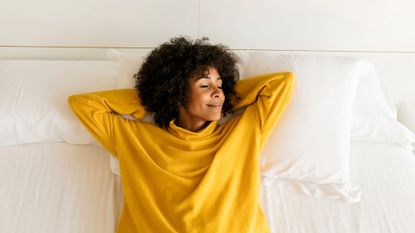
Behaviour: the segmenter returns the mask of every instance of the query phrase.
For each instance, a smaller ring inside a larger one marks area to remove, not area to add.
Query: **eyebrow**
[[[195,80],[206,79],[212,79],[209,77],[199,77]],[[217,80],[222,80],[222,78],[220,77],[218,77]]]

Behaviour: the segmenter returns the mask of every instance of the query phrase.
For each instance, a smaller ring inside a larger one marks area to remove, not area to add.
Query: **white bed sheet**
[[[0,233],[110,233],[114,232],[120,211],[122,200],[119,177],[112,175],[109,166],[109,155],[98,146],[71,145],[64,143],[48,143],[44,144],[30,144],[0,148]]]
[[[109,165],[109,154],[99,147],[91,145],[71,145],[63,143],[48,143],[46,144],[31,144],[0,148],[0,232],[27,233],[107,233],[114,232],[122,205],[122,191],[119,177],[112,174]],[[262,203],[273,233],[413,233],[415,228],[415,197],[415,159],[410,151],[394,144],[351,142],[351,181],[361,187],[363,193],[361,203],[349,203],[333,200],[320,199],[268,186],[262,186]]]
[[[351,142],[351,158],[350,163],[351,169],[350,173],[352,183],[359,185],[363,193],[360,203],[347,203],[334,200],[320,199],[268,186],[263,186],[262,195],[263,206],[273,233],[411,233],[415,232],[415,159],[411,151],[394,144],[390,144],[363,142]]]

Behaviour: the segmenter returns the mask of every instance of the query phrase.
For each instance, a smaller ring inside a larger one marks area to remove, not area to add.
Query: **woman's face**
[[[222,114],[222,108],[225,98],[222,88],[222,80],[216,68],[209,67],[207,72],[208,72],[206,77],[195,77],[190,79],[190,88],[187,107],[179,106],[179,115],[178,124],[182,127],[192,131],[197,131],[201,129],[210,121],[216,121],[220,119]]]

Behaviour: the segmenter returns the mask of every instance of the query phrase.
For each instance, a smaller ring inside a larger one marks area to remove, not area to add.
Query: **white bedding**
[[[415,214],[415,201],[414,197],[415,191],[415,159],[410,151],[394,144],[362,142],[351,142],[351,172],[351,181],[360,186],[363,193],[360,203],[347,203],[331,200],[314,198],[296,193],[272,187],[264,186],[262,195],[264,209],[268,217],[273,233],[377,233],[414,233],[415,225],[413,218]]]
[[[99,147],[92,145],[85,146],[79,145],[71,145],[64,143],[49,143],[45,144],[30,144],[0,148],[0,233],[110,233],[114,232],[120,211],[122,200],[119,177],[113,175],[109,168],[109,155]]]
[[[30,144],[0,148],[0,233],[99,233],[114,232],[122,204],[122,193],[119,178],[111,173],[109,165],[109,155],[97,146],[91,145],[71,145],[64,143],[50,143],[46,144]],[[415,192],[415,160],[410,151],[394,144],[359,142],[351,142],[351,180],[361,187],[363,194],[360,203],[349,203],[333,200],[314,198],[300,194],[263,185],[262,203],[273,233],[410,233],[415,229],[415,200],[412,196]]]

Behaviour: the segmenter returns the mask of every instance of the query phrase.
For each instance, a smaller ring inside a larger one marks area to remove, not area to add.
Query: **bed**
[[[261,156],[261,203],[273,233],[352,233],[392,233],[413,232],[415,224],[411,217],[415,215],[415,159],[413,155],[415,106],[411,101],[397,103],[387,81],[377,76],[379,69],[368,60],[343,56],[289,53],[276,51],[257,51],[235,50],[242,79],[265,72],[289,70],[295,74],[297,95],[279,122]],[[97,233],[114,232],[123,206],[122,180],[116,160],[92,139],[70,111],[66,103],[67,96],[73,93],[119,88],[127,88],[132,86],[131,74],[138,68],[147,51],[124,53],[110,49],[102,60],[0,60],[0,123],[2,130],[0,137],[0,232],[27,233]],[[151,121],[151,115],[144,120]]]

